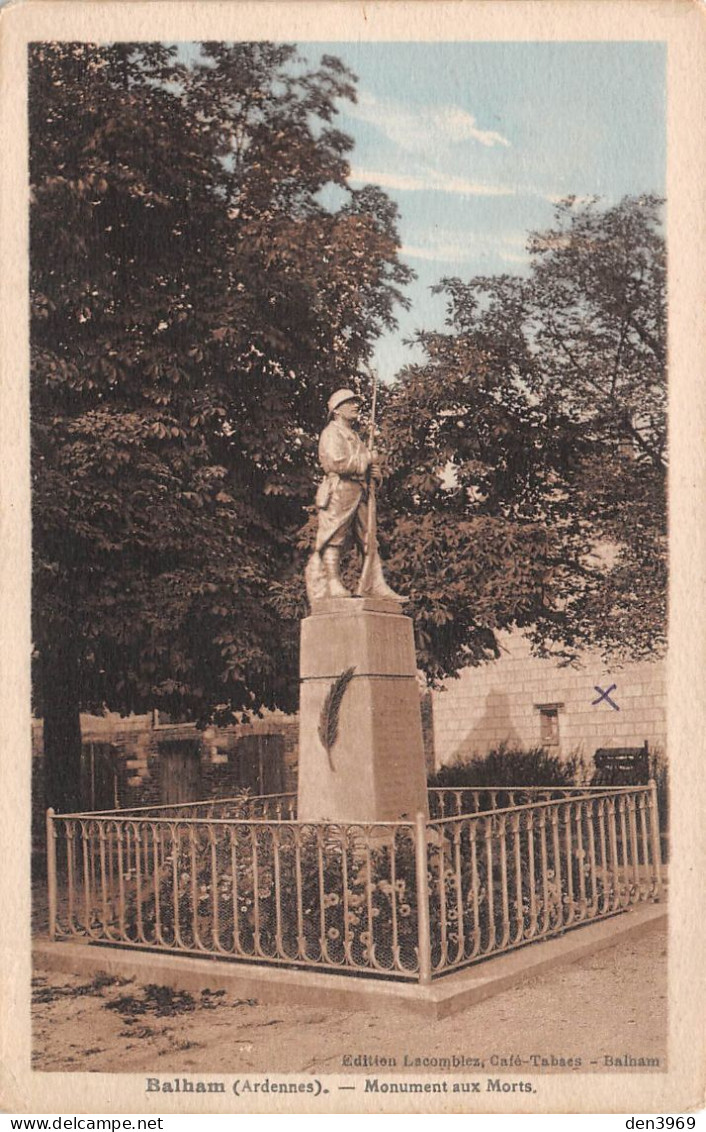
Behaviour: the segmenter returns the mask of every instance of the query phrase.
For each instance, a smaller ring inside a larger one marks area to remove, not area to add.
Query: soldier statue
[[[318,524],[315,549],[306,567],[307,593],[310,601],[328,598],[352,598],[340,579],[341,556],[354,544],[363,553],[363,566],[357,590],[358,596],[370,596],[405,601],[385,583],[378,551],[376,532],[375,487],[381,479],[378,457],[372,446],[373,431],[371,426],[370,448],[365,445],[353,426],[359,415],[361,398],[351,389],[341,389],[332,394],[328,401],[329,421],[319,439],[319,457],[325,476],[316,493]]]

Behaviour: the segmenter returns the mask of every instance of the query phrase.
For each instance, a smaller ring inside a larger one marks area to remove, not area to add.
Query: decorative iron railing
[[[234,797],[222,799],[218,798],[189,802],[156,804],[110,810],[63,815],[67,817],[106,817],[140,819],[148,818],[221,819],[263,818],[278,821],[296,818],[297,793],[283,793],[253,796],[243,793]]]
[[[613,914],[646,899],[658,900],[661,894],[661,869],[656,799],[650,786],[573,795],[430,823],[429,861],[430,865],[431,975],[436,975]]]
[[[605,793],[606,787],[532,786],[504,786],[490,787],[435,787],[428,790],[429,813],[432,819],[454,817],[534,803]]]
[[[449,971],[622,911],[637,902],[661,898],[661,872],[656,787],[650,786],[591,790],[510,788],[431,791],[429,821],[365,824],[297,821],[293,816],[295,798],[286,794],[88,814],[47,815],[50,935],[55,939],[79,937],[97,943],[426,982]]]

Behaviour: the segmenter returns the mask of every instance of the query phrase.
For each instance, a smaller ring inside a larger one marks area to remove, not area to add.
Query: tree
[[[297,618],[302,608],[296,533],[305,522],[315,471],[315,440],[328,394],[368,357],[377,334],[394,323],[393,310],[409,272],[399,263],[395,208],[378,189],[351,190],[346,181],[351,140],[333,127],[337,99],[355,97],[354,76],[336,59],[325,56],[313,70],[286,44],[203,44],[200,60],[187,65],[162,44],[42,44],[30,50],[32,385],[35,707],[44,716],[47,799],[63,810],[79,806],[80,709],[145,710],[151,706],[223,722],[243,711],[295,706]],[[320,189],[338,185],[346,202],[335,211],[321,205]]]
[[[665,642],[666,549],[665,253],[657,198],[627,198],[609,209],[568,199],[557,207],[554,227],[529,239],[530,269],[527,277],[446,278],[436,288],[448,298],[448,333],[419,333],[427,361],[407,369],[390,395],[385,414],[392,472],[388,487],[392,500],[386,529],[393,585],[410,578],[424,666],[434,680],[495,653],[497,630],[518,627],[531,635],[538,648],[571,659],[589,645],[621,656],[642,657],[659,653]]]

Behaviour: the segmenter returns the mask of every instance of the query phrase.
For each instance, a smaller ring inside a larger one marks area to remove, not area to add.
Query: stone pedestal
[[[426,776],[412,620],[400,612],[399,602],[376,598],[342,598],[313,602],[311,615],[302,621],[300,675],[300,720],[298,818],[306,820],[362,822],[412,820],[419,811],[427,816]],[[351,669],[355,670],[343,687],[339,682],[337,736],[328,750],[320,734],[325,723],[326,703],[340,677]]]

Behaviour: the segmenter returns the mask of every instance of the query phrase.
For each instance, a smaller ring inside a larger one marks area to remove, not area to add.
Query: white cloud
[[[503,262],[526,264],[528,259],[524,250],[526,238],[523,233],[510,230],[491,233],[470,231],[456,231],[438,228],[417,231],[415,242],[405,243],[400,251],[403,256],[413,259],[450,263],[475,262],[492,256]]]
[[[431,261],[456,262],[462,262],[474,259],[476,253],[467,247],[463,247],[457,244],[441,244],[433,246],[421,246],[404,244],[401,249],[401,256],[408,258],[419,259]]]
[[[581,206],[594,203],[600,198],[590,195],[570,195],[575,205]],[[560,194],[552,193],[554,194],[546,194],[545,199],[551,203],[555,204],[559,204],[568,199],[569,194],[564,193]]]
[[[517,190],[511,186],[485,184],[471,181],[465,178],[445,173],[440,170],[425,169],[413,174],[398,172],[387,172],[383,170],[372,170],[352,167],[349,180],[358,183],[372,183],[388,189],[395,189],[403,191],[433,191],[459,195],[478,196],[514,196]]]
[[[530,258],[528,253],[516,253],[504,251],[499,251],[499,258],[504,262],[515,264],[520,264],[524,265],[528,263]]]
[[[413,152],[425,152],[432,146],[454,145],[466,141],[476,142],[486,147],[510,146],[510,142],[500,132],[479,128],[474,116],[458,106],[438,105],[423,106],[413,110],[408,106],[391,100],[381,100],[363,91],[356,105],[346,108],[349,115],[372,124],[403,149]]]
[[[491,148],[497,145],[509,148],[510,142],[497,131],[479,129],[473,116],[460,107],[446,107],[430,108],[424,115],[435,132],[444,134],[453,142],[468,140],[476,141],[485,146]]]

